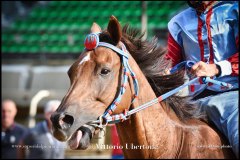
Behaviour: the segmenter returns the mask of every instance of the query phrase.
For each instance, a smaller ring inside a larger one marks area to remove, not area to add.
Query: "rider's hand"
[[[197,76],[197,77],[208,76],[206,77],[211,77],[215,76],[219,74],[219,71],[216,65],[217,64],[208,64],[201,61],[197,63],[192,66],[191,72]]]

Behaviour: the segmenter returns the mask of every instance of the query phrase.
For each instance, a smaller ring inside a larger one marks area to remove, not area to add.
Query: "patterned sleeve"
[[[174,66],[180,62],[182,61],[182,53],[180,45],[176,42],[170,33],[168,35],[168,41],[167,46],[168,44],[166,58],[167,59],[172,61],[172,66]]]

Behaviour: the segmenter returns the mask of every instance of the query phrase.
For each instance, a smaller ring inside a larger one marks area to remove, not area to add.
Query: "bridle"
[[[87,35],[84,42],[85,48],[85,49],[89,51],[101,46],[104,47],[109,48],[118,53],[121,58],[123,73],[121,81],[121,86],[118,94],[114,101],[111,104],[101,116],[100,116],[98,121],[91,122],[91,124],[93,124],[97,122],[101,124],[96,126],[96,127],[101,128],[106,125],[110,122],[117,121],[123,121],[127,119],[127,111],[126,109],[124,113],[113,115],[112,114],[117,107],[121,101],[122,97],[126,90],[126,88],[128,81],[128,77],[131,76],[133,80],[134,90],[135,92],[131,103],[133,103],[135,99],[136,99],[138,95],[139,89],[138,81],[136,75],[131,68],[128,62],[128,56],[129,54],[125,46],[122,42],[119,43],[121,48],[121,49],[109,43],[103,42],[99,42],[99,34],[101,33],[92,33],[88,35]]]
[[[100,32],[98,33],[92,33],[86,36],[86,38],[84,42],[85,48],[87,50],[92,50],[100,46],[112,49],[114,51],[120,55],[122,63],[123,71],[123,73],[121,83],[121,87],[118,95],[115,99],[102,115],[96,121],[92,121],[86,124],[93,126],[93,127],[102,129],[109,123],[116,123],[121,122],[128,119],[130,115],[134,114],[151,106],[154,104],[158,103],[175,94],[187,86],[192,84],[196,82],[200,82],[201,83],[206,84],[209,82],[228,88],[232,88],[233,86],[232,85],[228,83],[222,82],[212,79],[209,77],[198,77],[194,78],[188,82],[168,92],[140,106],[129,111],[125,109],[123,113],[112,115],[112,114],[120,102],[122,98],[122,97],[126,90],[126,86],[128,82],[128,76],[131,76],[133,80],[134,87],[135,93],[131,103],[133,103],[136,98],[137,98],[139,90],[139,87],[136,75],[132,70],[128,62],[128,54],[129,54],[125,46],[122,42],[119,43],[121,48],[122,49],[120,49],[113,45],[105,42],[99,42],[99,36]],[[176,72],[184,67],[189,70],[196,63],[192,61],[183,61],[172,68],[170,71],[171,74]]]

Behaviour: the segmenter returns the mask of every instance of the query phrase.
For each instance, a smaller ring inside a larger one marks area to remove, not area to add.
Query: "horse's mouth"
[[[95,135],[95,128],[91,126],[87,125],[83,125],[83,126],[76,130],[72,135],[68,142],[69,147],[74,150],[79,149],[84,150],[88,148],[90,144],[91,138],[92,140],[93,135]]]

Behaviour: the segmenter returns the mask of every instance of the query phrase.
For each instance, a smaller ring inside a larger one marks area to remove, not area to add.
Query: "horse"
[[[85,149],[89,147],[92,136],[97,134],[101,130],[99,126],[88,125],[92,122],[100,119],[103,114],[118,96],[124,86],[125,91],[116,107],[110,115],[115,115],[120,114],[127,110],[131,110],[184,83],[184,72],[182,70],[172,74],[165,74],[166,69],[170,68],[171,64],[165,57],[165,49],[157,44],[157,37],[150,41],[141,39],[143,35],[136,29],[130,28],[128,24],[122,28],[118,20],[113,16],[111,16],[106,30],[102,30],[98,24],[94,23],[91,28],[91,33],[97,33],[100,42],[110,44],[116,48],[115,50],[105,46],[98,46],[95,40],[93,45],[87,43],[86,48],[75,62],[69,68],[68,73],[71,83],[70,87],[57,110],[52,114],[51,119],[53,126],[53,134],[59,141],[67,141],[71,149]],[[175,95],[163,101],[153,105],[146,109],[136,113],[116,124],[118,134],[125,158],[230,158],[235,157],[231,149],[223,146],[228,144],[225,137],[213,127],[210,127],[208,122],[203,120],[204,116],[195,103],[193,103],[189,97],[182,97]],[[115,51],[119,49],[128,55],[128,63],[135,76],[127,75],[125,86],[121,85],[124,73],[123,68],[123,57]],[[135,83],[136,79],[139,87],[137,97]]]

